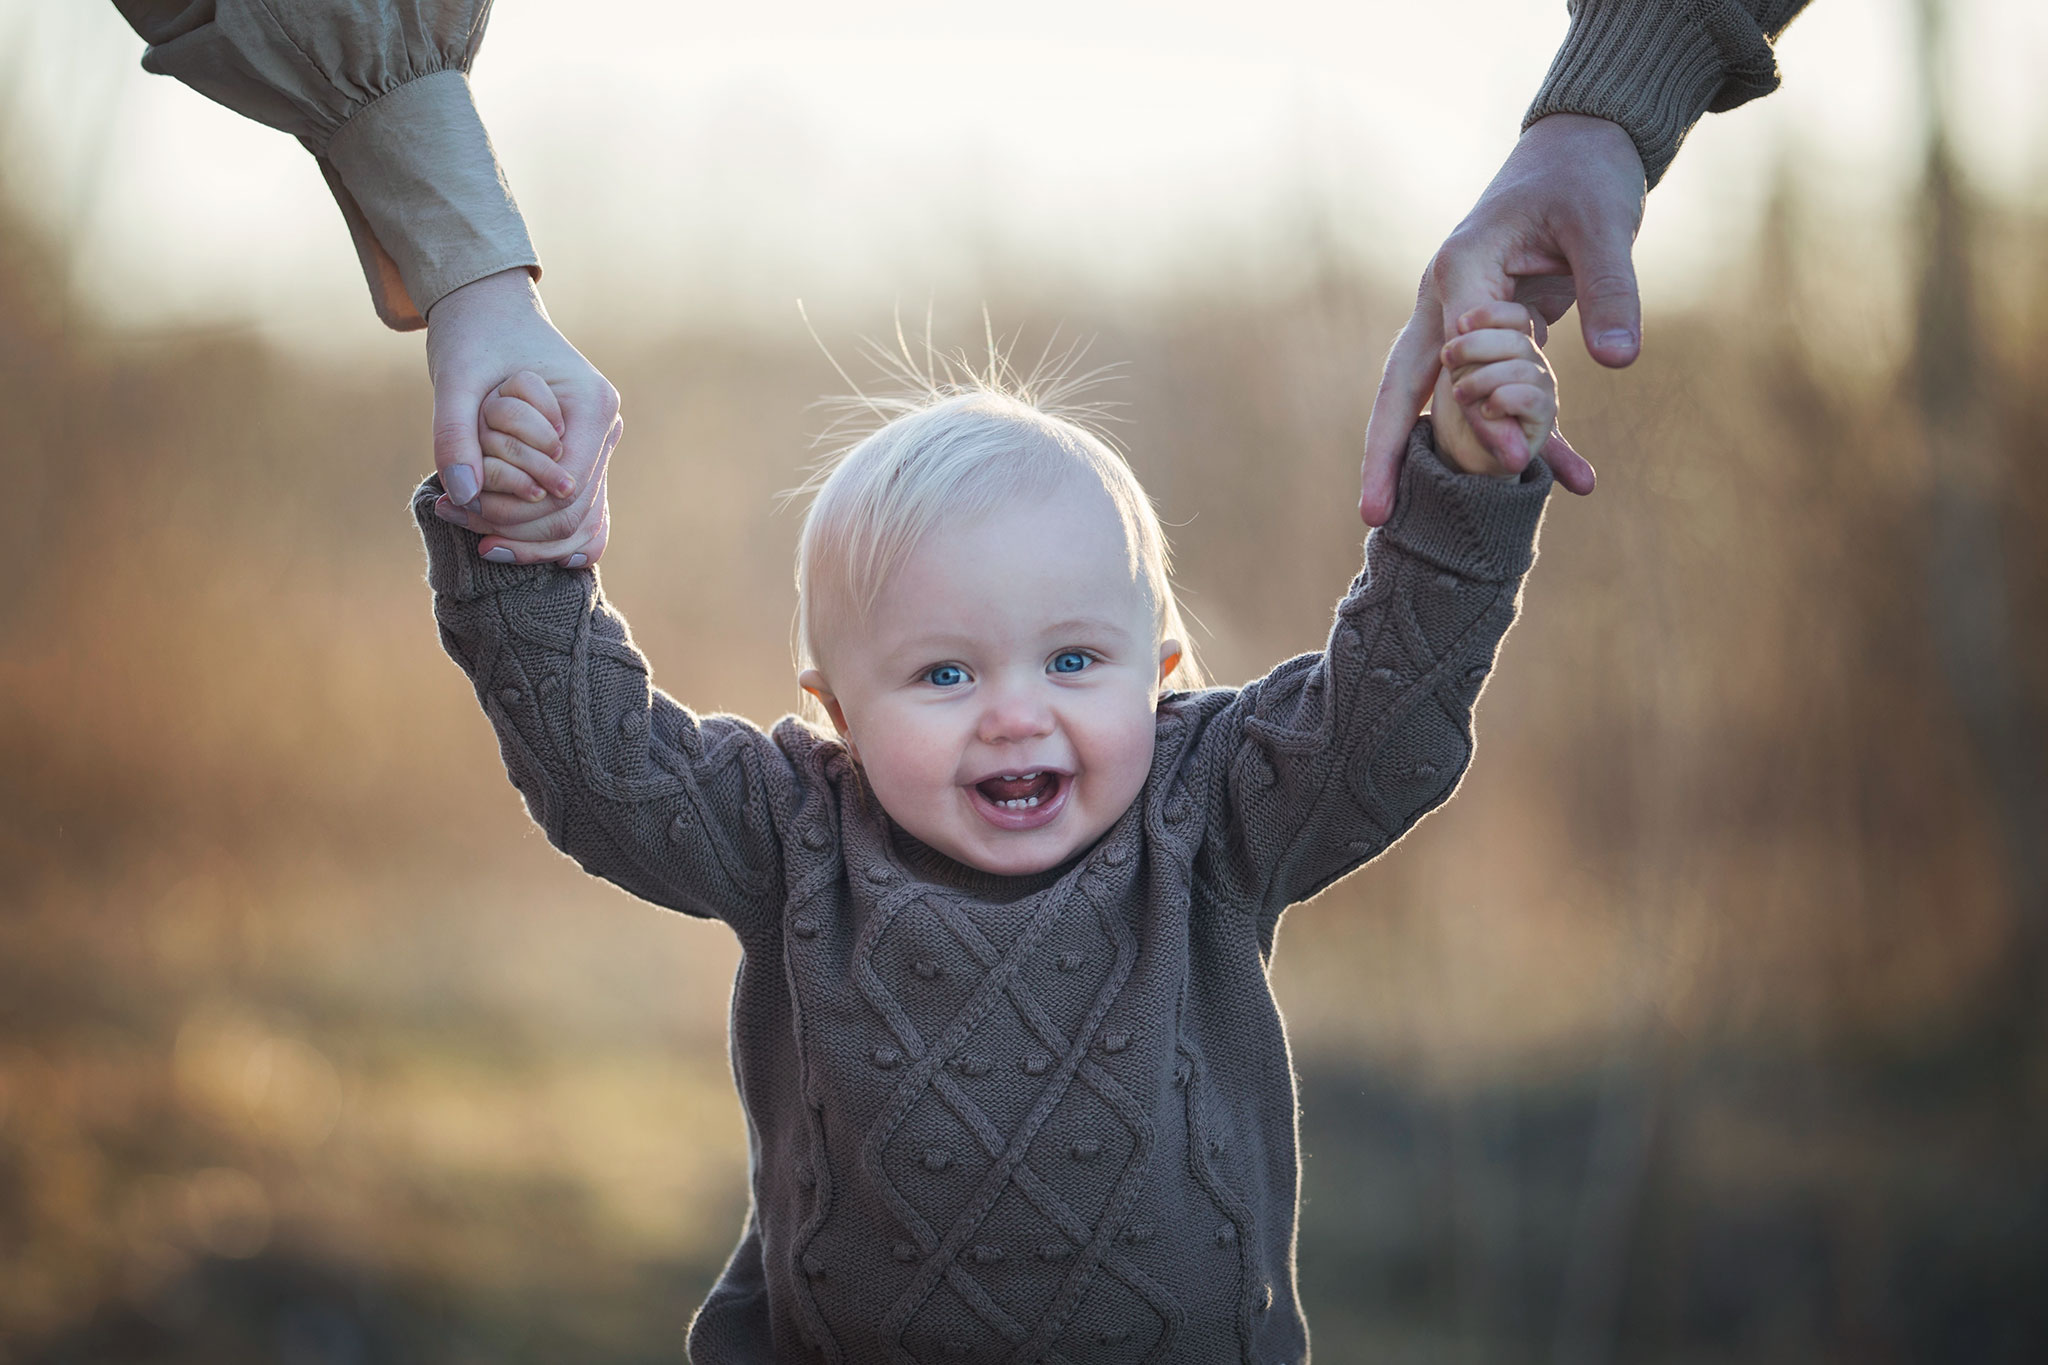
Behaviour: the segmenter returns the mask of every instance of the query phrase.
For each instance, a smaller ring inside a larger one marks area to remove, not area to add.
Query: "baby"
[[[1434,413],[1413,431],[1392,520],[1373,536],[1323,651],[1290,660],[1241,689],[1173,690],[1193,678],[1156,512],[1124,462],[1086,429],[992,389],[955,391],[891,421],[845,453],[818,485],[798,546],[800,683],[821,705],[832,732],[789,717],[766,733],[738,717],[696,715],[659,691],[593,573],[516,560],[535,551],[493,535],[489,556],[431,479],[415,496],[444,643],[470,676],[534,821],[585,869],[651,901],[729,924],[744,948],[731,1011],[731,1054],[750,1139],[751,1208],[737,1249],[689,1332],[697,1365],[780,1362],[1304,1362],[1309,1345],[1295,1290],[1296,1104],[1286,1040],[1266,973],[1279,916],[1384,849],[1452,793],[1470,755],[1470,711],[1514,613],[1551,478],[1541,461],[1506,476],[1471,424],[1539,450],[1555,419],[1555,389],[1521,307],[1502,303],[1475,312],[1447,345]],[[547,446],[552,400],[536,377],[516,376],[485,409],[499,445]],[[558,539],[537,546],[549,560],[580,552]]]

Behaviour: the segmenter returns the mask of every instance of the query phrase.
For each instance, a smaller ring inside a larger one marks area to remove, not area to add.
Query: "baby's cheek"
[[[1142,789],[1151,765],[1155,739],[1155,719],[1148,705],[1123,718],[1117,726],[1109,748],[1112,788],[1126,806]]]
[[[928,804],[952,787],[956,758],[920,726],[900,722],[876,724],[860,735],[860,756],[876,795],[890,813],[900,819],[919,806]]]

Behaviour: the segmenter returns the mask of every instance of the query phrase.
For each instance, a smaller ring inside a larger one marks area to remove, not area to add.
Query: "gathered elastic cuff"
[[[1437,567],[1476,581],[1507,582],[1525,574],[1533,561],[1536,536],[1553,479],[1548,466],[1538,457],[1515,479],[1463,473],[1445,464],[1435,449],[1430,418],[1423,417],[1411,433],[1400,476],[1393,516],[1376,534]]]
[[[445,69],[403,83],[356,111],[317,154],[349,228],[381,320],[397,330],[424,327],[427,312],[450,291],[505,269],[524,266],[539,275],[538,258],[460,70]]]
[[[443,491],[438,475],[426,478],[414,491],[411,501],[412,514],[426,545],[428,583],[437,596],[462,603],[505,592],[551,588],[559,578],[583,578],[596,570],[567,570],[551,563],[527,564],[501,564],[483,559],[476,550],[481,538],[465,528],[445,521],[434,514],[433,507]]]
[[[1553,113],[1576,113],[1610,120],[1628,131],[1642,159],[1647,185],[1654,188],[1672,161],[1685,135],[1705,112],[1726,110],[1776,89],[1779,81],[1774,55],[1758,18],[1736,0],[1575,0],[1568,32],[1523,122],[1524,128]],[[1777,6],[1789,12],[1773,21],[1779,29],[1797,7]]]

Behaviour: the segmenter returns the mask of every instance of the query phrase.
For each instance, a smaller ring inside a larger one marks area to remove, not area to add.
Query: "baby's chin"
[[[1004,834],[967,841],[918,837],[955,861],[984,874],[1006,877],[1029,877],[1059,868],[1082,854],[1100,840],[1105,831],[1047,830],[1024,835]]]
[[[1048,854],[996,858],[979,854],[955,859],[977,871],[993,875],[1011,877],[1028,877],[1055,869],[1070,861],[1086,847],[1077,845],[1070,847],[1065,846]]]

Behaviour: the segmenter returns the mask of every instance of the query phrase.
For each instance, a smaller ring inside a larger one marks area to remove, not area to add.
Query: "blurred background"
[[[1553,501],[1525,609],[1480,708],[1480,755],[1459,797],[1390,854],[1287,919],[1273,971],[1302,1083],[1301,1282],[1321,1360],[1407,1362],[2037,1361],[2048,1358],[2048,440],[2048,13],[2030,0],[1820,0],[1780,43],[1783,92],[1700,126],[1651,202],[1639,246],[1648,349],[1630,372],[1598,371],[1568,324],[1554,339],[1567,430],[1602,469],[1596,497]],[[0,1363],[671,1361],[744,1216],[744,1139],[723,1056],[731,938],[588,880],[529,827],[462,676],[439,654],[404,498],[431,464],[420,340],[377,327],[337,213],[300,148],[138,68],[140,45],[109,6],[0,2],[0,457],[17,571],[0,629]],[[838,380],[797,317],[799,297],[838,356],[930,309],[941,344],[978,345],[982,308],[1030,354],[1057,334],[1118,365],[1119,436],[1167,516],[1212,673],[1234,683],[1318,642],[1359,554],[1356,462],[1375,378],[1424,260],[1498,167],[1566,22],[1553,0],[1124,4],[675,6],[595,0],[501,6],[475,76],[478,99],[543,254],[554,316],[626,396],[606,585],[674,695],[766,721],[791,707],[792,516],[774,496],[800,479]]]

